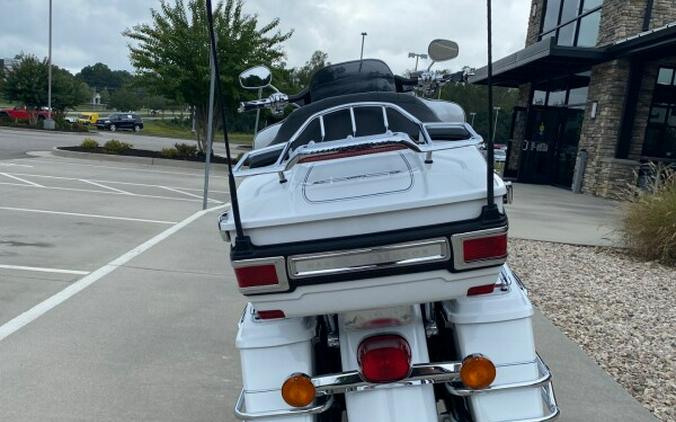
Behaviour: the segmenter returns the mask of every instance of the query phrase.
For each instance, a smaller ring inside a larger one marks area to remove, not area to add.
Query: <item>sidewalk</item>
[[[510,226],[510,236],[515,238],[595,246],[622,246],[621,234],[618,230],[621,214],[621,202],[580,194],[575,194],[568,190],[551,186],[524,184],[514,184],[514,203],[507,206]]]

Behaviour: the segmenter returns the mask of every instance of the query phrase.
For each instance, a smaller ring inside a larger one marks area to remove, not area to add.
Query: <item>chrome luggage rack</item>
[[[426,154],[426,163],[432,163],[432,152],[482,144],[483,140],[470,125],[464,122],[452,123],[438,122],[424,123],[403,108],[393,103],[379,102],[357,102],[331,107],[311,115],[290,138],[287,142],[248,152],[237,162],[232,173],[237,177],[247,177],[256,175],[277,173],[282,183],[286,181],[284,173],[311,156],[348,151],[375,149],[380,150],[408,149],[415,152]],[[354,111],[361,108],[379,108],[382,112],[384,131],[380,134],[357,137],[357,124]],[[325,116],[345,110],[349,110],[352,134],[343,139],[326,141]],[[393,110],[418,127],[419,131],[419,141],[414,140],[407,133],[391,131],[387,113],[388,110]],[[453,129],[464,129],[468,135],[466,139],[450,141],[434,141],[429,129]],[[321,139],[293,148],[294,143],[316,119],[319,123]],[[273,154],[278,151],[278,156],[274,164],[257,168],[248,168],[251,159],[264,154]]]
[[[526,388],[539,388],[542,395],[544,403],[543,415],[539,417],[506,421],[503,422],[545,422],[555,420],[560,413],[551,380],[551,372],[542,359],[537,354],[536,359],[538,370],[538,377],[530,381],[493,385],[481,390],[466,389],[459,381],[459,374],[462,362],[452,362],[421,364],[413,365],[411,375],[407,378],[398,382],[387,384],[373,384],[364,381],[358,371],[349,371],[338,374],[320,375],[311,378],[317,392],[316,402],[308,407],[295,409],[291,408],[260,412],[250,412],[246,410],[246,392],[243,388],[234,407],[234,415],[241,420],[256,420],[288,416],[313,415],[325,412],[333,405],[335,395],[350,392],[377,389],[397,388],[415,385],[436,384],[444,384],[450,394],[461,397]]]

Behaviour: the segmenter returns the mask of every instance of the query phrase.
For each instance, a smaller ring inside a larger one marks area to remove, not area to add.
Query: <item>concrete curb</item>
[[[158,158],[112,155],[96,153],[91,153],[76,151],[70,151],[58,149],[58,147],[54,147],[51,151],[46,151],[52,155],[60,157],[82,159],[97,161],[109,161],[127,163],[133,163],[147,165],[151,165],[200,169],[204,169],[204,162],[198,162],[186,161]],[[226,166],[223,164],[217,164],[213,163],[211,167]],[[28,152],[29,156],[35,152]]]

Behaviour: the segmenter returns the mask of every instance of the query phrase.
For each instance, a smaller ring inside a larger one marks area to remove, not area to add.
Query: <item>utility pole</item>
[[[49,0],[49,26],[48,57],[48,114],[47,118],[44,122],[43,125],[45,129],[53,130],[56,127],[52,118],[52,0]]]
[[[361,47],[360,60],[363,60],[364,48],[365,37],[368,35],[366,32],[362,32],[361,34],[362,38]]]
[[[419,59],[428,59],[428,54],[409,52],[408,54],[409,59],[410,58],[414,58],[416,59],[414,72],[415,71],[417,71],[418,67]]]

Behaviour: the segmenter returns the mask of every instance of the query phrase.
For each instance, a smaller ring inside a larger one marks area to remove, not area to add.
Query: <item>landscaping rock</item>
[[[676,362],[674,354],[676,347],[676,268],[668,267],[652,262],[642,262],[627,255],[620,249],[577,246],[544,242],[511,239],[509,264],[524,281],[534,304],[557,326],[658,418],[663,421],[676,421]]]

